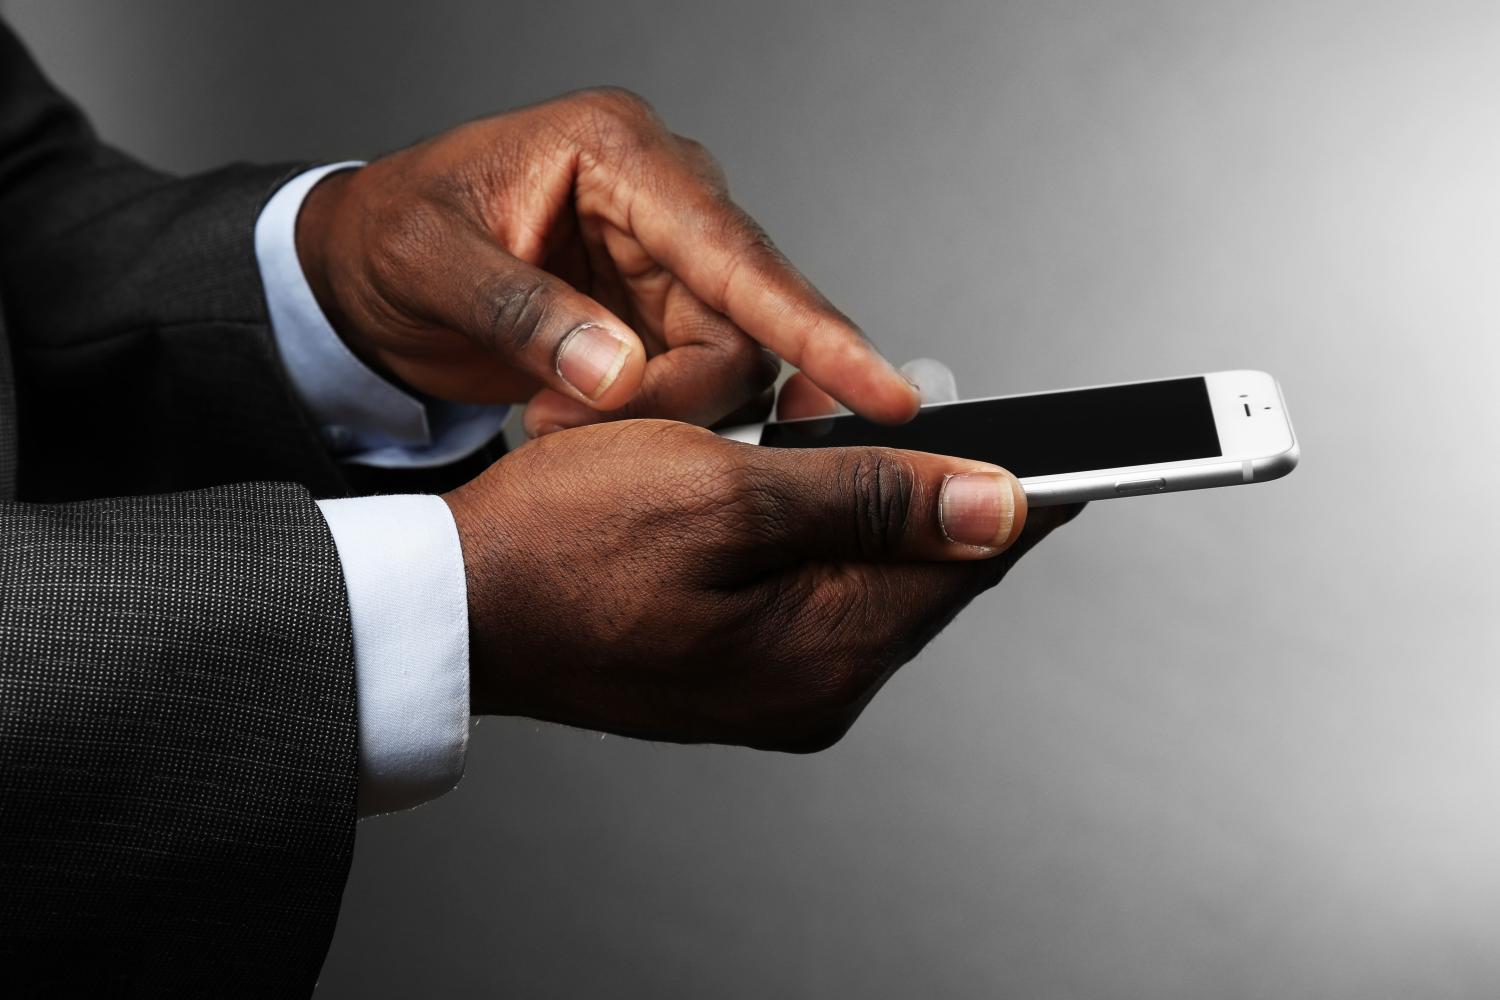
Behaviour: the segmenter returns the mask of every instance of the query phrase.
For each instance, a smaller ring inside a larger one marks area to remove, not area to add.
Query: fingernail
[[[586,398],[595,401],[606,392],[620,373],[630,353],[630,346],[627,340],[609,329],[592,323],[585,323],[572,330],[563,340],[558,351],[556,369],[560,378]]]
[[[1010,478],[997,473],[980,472],[951,475],[944,480],[939,499],[939,514],[942,531],[949,540],[960,544],[990,548],[1001,546],[1009,539],[1014,521],[1016,501]]]

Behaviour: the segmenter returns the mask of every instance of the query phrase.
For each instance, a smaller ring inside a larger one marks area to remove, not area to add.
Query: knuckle
[[[584,90],[577,95],[580,100],[597,117],[611,125],[637,131],[656,127],[658,120],[654,108],[646,99],[634,91],[618,86],[602,86]]]
[[[534,276],[517,281],[513,276],[491,275],[481,281],[478,296],[480,314],[476,319],[476,326],[492,344],[503,347],[515,353],[525,352],[537,342],[548,325],[554,299],[552,291],[546,281]]]
[[[702,179],[712,191],[722,198],[727,198],[728,194],[727,178],[721,165],[706,147],[699,141],[690,137],[679,135],[674,135],[682,156],[694,173]]]
[[[654,110],[649,102],[640,94],[628,88],[617,85],[602,85],[588,89],[584,93],[592,100],[619,113],[629,115],[654,115]]]
[[[691,137],[674,133],[676,139],[682,148],[685,154],[697,160],[713,162],[713,158],[703,143]]]
[[[857,450],[841,455],[837,477],[838,485],[849,506],[851,531],[855,533],[856,550],[865,558],[873,558],[891,549],[907,531],[917,498],[918,478],[910,463],[898,454],[877,450]]]

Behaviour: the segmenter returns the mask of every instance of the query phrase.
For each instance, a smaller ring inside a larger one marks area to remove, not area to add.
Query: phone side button
[[[1164,491],[1166,486],[1164,478],[1152,478],[1117,482],[1114,488],[1117,495],[1126,496],[1147,494]]]

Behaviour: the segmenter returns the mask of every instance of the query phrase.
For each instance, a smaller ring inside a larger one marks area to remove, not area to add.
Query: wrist
[[[464,564],[469,632],[470,715],[504,714],[493,671],[481,668],[489,660],[486,623],[493,622],[496,611],[489,599],[491,584],[487,570],[485,535],[494,530],[491,519],[476,500],[473,486],[466,486],[440,495],[452,515]]]
[[[297,216],[294,240],[299,264],[316,301],[330,325],[340,338],[360,360],[378,372],[385,372],[385,367],[361,338],[336,292],[337,282],[334,275],[337,261],[338,221],[356,170],[338,170],[320,179],[308,193]]]

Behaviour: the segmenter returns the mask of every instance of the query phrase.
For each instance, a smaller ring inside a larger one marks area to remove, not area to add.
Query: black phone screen
[[[1021,478],[1217,457],[1222,453],[1204,377],[1194,377],[1111,387],[1104,387],[924,407],[913,420],[901,426],[884,426],[853,415],[766,425],[760,444],[775,447],[883,446],[937,453],[997,464]]]

